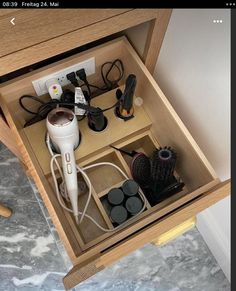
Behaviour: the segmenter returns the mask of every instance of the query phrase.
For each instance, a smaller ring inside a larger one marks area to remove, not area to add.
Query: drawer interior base
[[[88,126],[86,120],[79,122],[79,126],[82,137],[80,146],[76,149],[75,154],[78,165],[85,166],[95,163],[104,162],[110,162],[119,166],[131,179],[130,167],[131,157],[109,147],[109,145],[113,145],[124,150],[142,152],[150,157],[155,149],[166,145],[160,145],[158,141],[154,138],[150,130],[152,123],[147,114],[143,108],[135,106],[135,117],[128,121],[124,121],[116,117],[113,110],[106,114],[108,121],[108,127],[104,132],[98,133],[92,132]],[[102,203],[102,197],[108,193],[110,189],[115,187],[124,181],[124,177],[116,170],[106,166],[100,166],[102,167],[89,169],[87,173],[91,181],[93,187],[92,194],[92,198],[87,211],[87,214],[92,216],[103,228],[114,229],[110,219]],[[81,249],[85,251],[95,245],[96,245],[113,236],[121,229],[108,233],[104,232],[88,219],[85,218],[83,222],[77,227],[73,215],[65,210],[64,212],[69,224],[70,224]],[[51,186],[53,192],[55,192],[49,167],[50,161],[50,156],[45,143],[46,128],[44,120],[23,129],[42,169]],[[127,221],[122,228],[125,229],[129,228],[129,234],[136,231],[141,227],[133,228],[135,222],[144,220],[143,219],[149,217],[150,214],[170,205],[174,202],[185,196],[189,193],[187,182],[182,191],[151,207],[147,200],[147,208],[142,214]],[[98,106],[111,106],[115,101],[115,89],[95,98],[92,103]],[[79,209],[82,211],[87,199],[88,191],[78,198]],[[177,158],[181,160],[181,155]],[[179,177],[176,172],[175,177]]]

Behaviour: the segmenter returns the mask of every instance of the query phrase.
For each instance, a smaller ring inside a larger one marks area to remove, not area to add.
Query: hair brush
[[[154,184],[154,191],[156,191],[157,187],[163,187],[169,184],[172,179],[174,175],[174,171],[176,163],[177,156],[176,154],[171,147],[167,147],[161,148],[160,146],[160,148],[154,151],[151,158],[151,174]]]
[[[111,145],[109,145],[113,148],[119,151],[124,154],[128,155],[133,158],[132,159],[130,166],[130,168],[131,174],[133,178],[140,186],[145,188],[146,187],[150,186],[151,182],[151,165],[150,160],[144,153],[135,151],[129,152],[126,151],[115,147]]]

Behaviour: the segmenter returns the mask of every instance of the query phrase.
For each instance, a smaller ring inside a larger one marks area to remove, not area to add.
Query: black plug
[[[75,72],[71,72],[66,75],[66,76],[69,81],[76,87],[79,87],[78,81],[77,81]]]
[[[86,73],[84,68],[81,69],[77,71],[76,70],[76,74],[79,78],[81,80],[84,82],[88,90],[89,98],[90,101],[91,97],[91,91],[90,86],[88,82]]]
[[[61,95],[60,101],[64,103],[74,103],[75,99],[74,101],[74,92],[70,91],[72,90],[66,89],[62,92],[64,93]],[[74,107],[73,105],[64,105],[64,107],[71,109],[75,108]]]
[[[80,79],[81,80],[85,83],[87,82],[87,76],[84,68],[81,69],[77,71],[76,70],[76,74]]]

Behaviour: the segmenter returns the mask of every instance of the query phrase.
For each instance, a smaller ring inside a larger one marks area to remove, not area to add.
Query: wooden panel
[[[4,15],[4,17],[8,16],[9,18],[9,22],[12,18],[9,17],[17,14],[15,13],[17,12],[21,9],[0,9],[0,21]]]
[[[142,59],[143,59],[145,65],[151,74],[153,74],[161,47],[170,18],[171,17],[172,9],[159,9],[157,14],[157,18],[151,21],[146,42]]]
[[[38,62],[72,49],[107,36],[152,19],[156,18],[156,9],[135,9],[93,24],[55,38],[24,49],[5,56],[0,59],[0,76],[24,67]]]
[[[127,239],[121,243],[96,257],[91,260],[84,262],[73,267],[71,271],[65,276],[63,281],[66,289],[72,288],[82,281],[95,274],[124,256],[150,242],[167,231],[186,220],[197,214],[208,207],[229,195],[230,191],[230,179],[218,185],[213,189],[205,193],[193,201],[181,207],[177,210],[170,214],[165,216],[150,226]]]
[[[77,265],[73,267],[63,279],[64,285],[66,289],[67,290],[72,288],[81,282],[94,275],[98,272],[103,270],[104,268],[104,266],[97,267],[95,263],[98,258],[98,256],[94,256],[94,257],[90,259],[90,260],[83,263]]]
[[[1,26],[0,35],[1,40],[0,53],[0,57],[4,56],[50,39],[53,39],[69,32],[74,31],[100,21],[129,11],[131,9],[48,9],[21,9],[10,14],[12,15],[9,19],[9,14],[4,14],[0,16],[0,28]],[[13,15],[15,18],[15,27],[9,21]]]

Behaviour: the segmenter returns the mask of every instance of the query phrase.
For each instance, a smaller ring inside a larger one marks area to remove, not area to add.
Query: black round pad
[[[127,180],[123,183],[122,188],[123,191],[125,195],[129,196],[133,196],[137,194],[139,189],[139,185],[133,180],[129,179],[130,180]]]
[[[118,188],[115,188],[111,189],[108,193],[108,200],[111,205],[118,205],[122,203],[124,199],[124,193]]]
[[[110,214],[111,220],[116,223],[119,224],[120,224],[126,221],[127,217],[128,217],[128,213],[126,209],[124,208],[126,207],[120,206],[114,206],[111,211]]]
[[[142,208],[143,205],[141,199],[137,197],[131,197],[127,199],[125,205],[126,209],[133,215],[137,214]]]

